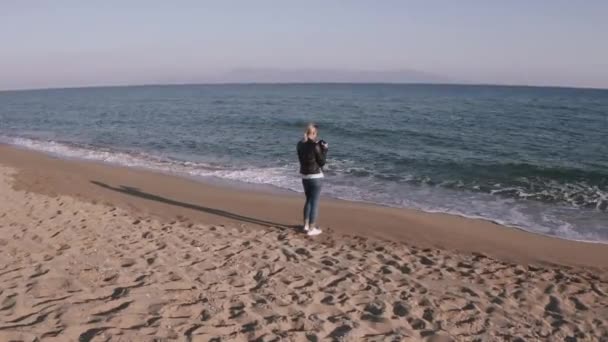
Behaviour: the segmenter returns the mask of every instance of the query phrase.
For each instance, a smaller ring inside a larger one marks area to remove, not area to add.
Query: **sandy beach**
[[[320,222],[327,233],[313,239],[297,232],[302,202],[301,196],[209,184],[175,176],[96,163],[60,159],[34,152],[0,145],[0,341],[326,341],[604,341],[608,340],[608,245],[568,241],[538,235],[480,220],[336,200],[323,199]]]

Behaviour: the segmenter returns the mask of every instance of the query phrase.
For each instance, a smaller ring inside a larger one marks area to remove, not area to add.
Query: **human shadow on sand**
[[[230,219],[239,221],[273,228],[286,229],[296,229],[300,227],[296,225],[287,225],[255,218],[241,215],[234,213],[218,209],[207,207],[179,201],[145,192],[138,189],[138,188],[121,185],[120,187],[114,187],[98,181],[89,181],[93,184],[103,188],[130,195],[167,204],[181,207],[219,216]]]

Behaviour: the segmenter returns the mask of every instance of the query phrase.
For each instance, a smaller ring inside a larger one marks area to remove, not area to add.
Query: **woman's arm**
[[[326,163],[326,157],[328,149],[323,147],[319,144],[318,143],[315,147],[315,157],[317,164],[321,167],[323,167]]]

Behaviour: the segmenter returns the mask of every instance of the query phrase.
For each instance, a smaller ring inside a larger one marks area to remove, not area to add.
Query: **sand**
[[[311,239],[295,230],[302,199],[298,196],[251,191],[200,183],[177,177],[92,163],[62,160],[0,145],[0,341],[159,341],[168,340],[197,341],[332,341],[420,341],[608,341],[608,250],[607,245],[578,243],[540,236],[482,221],[325,199],[321,214],[328,233]]]

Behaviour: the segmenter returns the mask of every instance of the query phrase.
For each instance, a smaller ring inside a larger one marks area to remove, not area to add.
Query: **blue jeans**
[[[316,178],[314,179],[303,179],[302,181],[306,198],[306,200],[303,212],[304,220],[312,224],[316,223],[316,221],[318,214],[318,207],[319,201],[322,185],[322,178]]]

